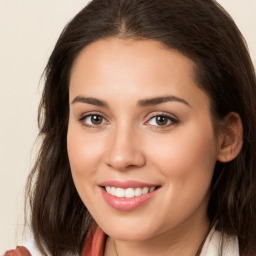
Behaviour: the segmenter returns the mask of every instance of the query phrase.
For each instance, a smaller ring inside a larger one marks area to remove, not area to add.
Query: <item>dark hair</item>
[[[241,117],[244,131],[243,146],[241,151],[237,158],[227,164],[217,162],[212,182],[212,192],[209,204],[208,213],[211,220],[218,220],[218,229],[238,236],[241,255],[249,255],[256,250],[256,91],[256,82],[254,69],[243,37],[229,14],[214,0],[160,0],[156,1],[142,0],[93,0],[80,12],[75,16],[62,32],[50,57],[45,72],[45,85],[39,109],[39,124],[42,143],[37,160],[28,180],[27,191],[30,198],[30,204],[32,211],[32,227],[36,242],[40,250],[45,253],[44,248],[54,256],[65,255],[81,251],[85,237],[93,221],[92,217],[79,197],[72,179],[67,152],[67,144],[66,139],[69,114],[69,80],[72,66],[81,50],[89,44],[103,38],[111,37],[144,40],[150,39],[160,42],[168,48],[177,50],[194,61],[196,65],[195,73],[198,84],[210,96],[213,119],[218,121],[232,111],[237,112]]]

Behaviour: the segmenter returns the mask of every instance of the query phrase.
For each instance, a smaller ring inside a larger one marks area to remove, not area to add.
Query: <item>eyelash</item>
[[[104,119],[105,120],[106,120],[102,115],[94,113],[93,113],[86,115],[82,116],[79,118],[79,122],[84,126],[88,127],[89,128],[101,128],[103,125],[102,124],[98,125],[90,125],[85,122],[85,120],[89,117],[91,117],[96,116]]]
[[[162,129],[167,128],[171,126],[175,125],[179,123],[179,121],[178,119],[164,113],[159,113],[161,114],[152,115],[146,123],[148,126],[148,122],[154,118],[161,117],[167,118],[169,123],[169,124],[161,126],[162,125],[151,125],[156,129]],[[86,119],[90,117],[96,116],[97,117],[104,118],[102,119],[107,120],[101,115],[96,113],[92,113],[87,115],[82,116],[79,118],[79,122],[84,126],[90,128],[100,128],[107,123],[109,122],[107,121],[103,124],[95,125],[91,125],[85,122]]]
[[[167,122],[169,122],[168,124],[162,125],[151,125],[156,129],[160,129],[169,128],[171,126],[175,125],[179,123],[179,120],[178,119],[171,116],[167,114],[163,113],[158,113],[160,114],[155,114],[148,118],[150,119],[145,123],[148,124],[150,120],[155,119],[155,123],[156,122],[156,118],[159,117],[167,118]]]

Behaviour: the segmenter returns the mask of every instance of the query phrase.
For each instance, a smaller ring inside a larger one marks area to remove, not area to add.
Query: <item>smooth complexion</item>
[[[115,246],[119,256],[132,255],[169,255],[190,256],[195,254],[207,232],[209,225],[207,214],[207,207],[209,199],[209,189],[215,164],[220,154],[220,141],[216,137],[213,127],[209,98],[197,85],[194,76],[194,64],[191,60],[174,50],[167,49],[157,42],[148,40],[143,41],[109,38],[97,41],[84,48],[75,62],[70,79],[70,114],[67,139],[69,157],[73,179],[79,195],[97,223],[109,237],[105,249],[105,255],[115,255]],[[114,208],[104,200],[102,184],[110,182],[115,185],[126,183],[130,181],[156,185],[159,187],[148,200],[131,209]]]

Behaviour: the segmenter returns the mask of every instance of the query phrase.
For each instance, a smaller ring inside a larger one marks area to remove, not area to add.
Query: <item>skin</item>
[[[73,179],[79,195],[97,223],[109,237],[106,244],[105,255],[116,255],[116,250],[119,256],[132,255],[173,255],[188,256],[195,255],[208,230],[209,222],[207,215],[207,207],[209,199],[209,189],[215,164],[220,154],[222,142],[217,138],[213,128],[209,96],[198,87],[194,77],[194,63],[177,51],[164,48],[160,43],[148,40],[143,41],[109,38],[97,41],[84,48],[75,62],[71,73],[70,84],[70,114],[67,138],[69,157]],[[106,180],[134,180],[161,186],[154,197],[138,208],[131,211],[125,212],[111,208],[104,200],[98,185]],[[181,100],[173,100],[154,105],[138,106],[140,100],[164,96],[173,96]],[[81,101],[76,97],[92,97],[108,103],[108,107],[95,105]],[[169,118],[166,125],[157,123],[155,116],[164,114],[179,121],[174,123]],[[82,118],[91,114],[103,117],[101,124],[94,124],[90,117]]]

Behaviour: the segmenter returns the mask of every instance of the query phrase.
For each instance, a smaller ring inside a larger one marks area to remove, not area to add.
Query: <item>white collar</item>
[[[217,231],[215,228],[216,224],[214,226],[208,235],[205,242],[201,252],[199,256],[239,256],[239,245],[238,240],[236,236],[228,235],[228,234]]]

